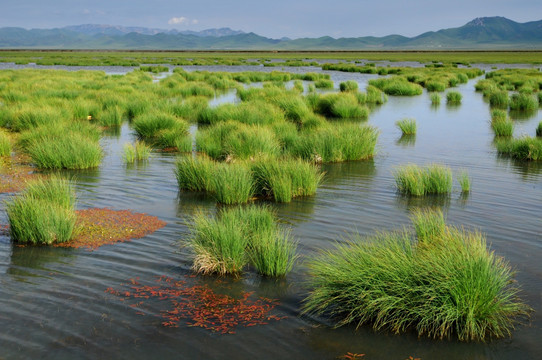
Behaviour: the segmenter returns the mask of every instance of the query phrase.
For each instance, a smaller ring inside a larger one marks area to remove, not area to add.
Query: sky
[[[198,31],[211,28],[227,27],[272,38],[288,37],[292,38],[330,36],[335,38],[344,37],[379,36],[398,34],[411,37],[429,31],[462,26],[476,17],[503,16],[518,22],[524,22],[542,20],[542,3],[538,0],[458,0],[452,1],[430,0],[331,0],[272,0],[268,1],[246,0],[40,0],[0,0],[0,27],[45,28],[56,28],[70,25],[91,24],[101,24]]]

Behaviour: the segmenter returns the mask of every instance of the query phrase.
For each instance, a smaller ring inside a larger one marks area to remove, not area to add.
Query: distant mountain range
[[[236,31],[229,28],[211,29],[200,31],[184,31],[90,24],[51,29],[27,29],[12,27],[0,28],[0,48],[80,49],[159,50],[397,50],[402,49],[407,50],[508,49],[542,49],[542,20],[523,23],[519,23],[503,17],[484,17],[475,19],[460,27],[427,32],[414,37],[395,35],[380,37],[334,38],[328,36],[316,38],[283,39],[270,39],[251,32]]]

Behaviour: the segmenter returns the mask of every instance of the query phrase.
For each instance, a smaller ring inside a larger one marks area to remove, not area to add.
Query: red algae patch
[[[103,245],[111,244],[145,236],[165,226],[167,223],[154,216],[150,216],[143,213],[135,213],[128,210],[112,210],[108,208],[90,208],[92,209],[76,210],[77,219],[75,227],[76,228],[74,237],[69,241],[64,243],[54,244],[54,246],[61,247],[73,247],[77,248],[84,247],[93,250]]]
[[[267,324],[271,321],[277,321],[286,318],[270,314],[279,301],[262,297],[255,297],[252,292],[242,292],[238,298],[214,292],[208,285],[193,285],[184,280],[177,280],[162,275],[156,280],[157,284],[147,285],[140,284],[138,278],[130,279],[130,284],[122,284],[126,290],[105,289],[107,292],[119,297],[121,301],[132,302],[129,306],[135,309],[138,315],[146,315],[144,311],[147,299],[152,299],[165,302],[169,308],[160,311],[161,325],[167,327],[178,327],[180,322],[184,321],[188,326],[200,327],[213,332],[224,334],[234,334],[237,327],[248,327]]]
[[[0,193],[9,193],[21,191],[26,187],[27,182],[38,178],[43,175],[34,172],[35,168],[26,164],[26,159],[22,156],[15,156],[13,157],[0,159]]]

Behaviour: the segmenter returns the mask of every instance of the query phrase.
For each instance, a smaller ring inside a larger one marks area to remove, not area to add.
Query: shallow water
[[[167,226],[144,238],[102,247],[96,250],[31,247],[15,247],[5,235],[0,237],[0,357],[8,359],[182,358],[243,359],[332,359],[347,353],[364,353],[366,359],[404,359],[410,356],[428,359],[535,359],[542,353],[540,338],[542,327],[542,218],[542,164],[520,163],[498,156],[493,146],[489,106],[474,89],[474,80],[457,88],[463,95],[462,105],[432,107],[428,94],[410,98],[390,97],[389,102],[373,111],[368,122],[380,129],[377,157],[370,161],[323,165],[325,180],[315,196],[295,200],[288,204],[272,204],[284,226],[289,227],[299,244],[300,259],[286,279],[278,281],[262,278],[248,270],[241,279],[202,277],[190,278],[191,259],[187,249],[179,245],[189,235],[190,216],[201,210],[213,213],[217,208],[213,198],[179,191],[173,173],[175,155],[155,152],[147,164],[128,166],[122,163],[122,145],[135,139],[127,124],[118,133],[104,137],[102,141],[106,156],[98,169],[73,173],[77,182],[78,208],[107,207],[148,213],[168,222]],[[384,332],[376,333],[369,327],[333,329],[328,319],[300,317],[299,308],[307,290],[304,286],[306,271],[303,261],[315,255],[320,249],[329,248],[353,231],[368,236],[376,230],[393,230],[409,224],[409,213],[415,207],[439,206],[446,214],[449,222],[484,231],[494,252],[505,257],[518,272],[516,279],[523,289],[523,298],[535,310],[529,324],[518,326],[511,338],[483,343],[461,343],[455,340],[418,339],[415,334],[396,335]],[[217,291],[238,294],[242,291],[252,291],[257,295],[278,299],[280,303],[272,313],[288,318],[249,328],[237,328],[235,334],[222,335],[180,323],[178,328],[163,327],[158,316],[164,305],[156,299],[146,300],[145,317],[114,295],[106,292],[106,288],[125,289],[120,285],[137,276],[142,283],[152,284],[161,275],[207,284]],[[405,163],[427,164],[434,162],[451,166],[455,176],[461,168],[467,170],[472,181],[471,194],[462,195],[457,182],[451,195],[413,199],[396,194],[392,170]],[[414,138],[402,139],[394,122],[405,117],[416,118],[419,132]],[[516,120],[516,136],[525,133],[533,135],[541,116],[540,110],[526,119]],[[362,90],[373,75],[329,72],[336,85],[347,79],[358,81]],[[255,67],[184,67],[188,70],[244,71]],[[235,96],[229,93],[215,99],[216,104],[235,101]],[[293,72],[319,71],[315,68],[285,68]],[[261,67],[262,71],[281,70]],[[6,222],[3,211],[0,220]]]

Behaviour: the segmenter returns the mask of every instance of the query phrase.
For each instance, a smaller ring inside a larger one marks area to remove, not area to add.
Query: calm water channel
[[[284,226],[288,227],[297,241],[300,258],[293,270],[283,281],[268,280],[248,271],[241,279],[192,277],[190,254],[179,242],[189,236],[190,217],[197,211],[215,212],[218,206],[211,197],[178,191],[173,170],[176,156],[155,152],[148,163],[127,167],[122,160],[122,145],[135,137],[127,124],[117,133],[104,136],[102,143],[106,155],[99,169],[74,173],[79,208],[105,207],[143,212],[156,216],[167,222],[165,227],[144,238],[102,247],[96,250],[31,247],[15,247],[7,236],[0,236],[0,359],[92,359],[101,358],[130,359],[278,359],[334,359],[349,352],[366,354],[364,359],[405,359],[411,356],[423,359],[534,359],[542,356],[542,163],[520,163],[498,156],[493,145],[489,106],[474,89],[475,79],[455,89],[463,94],[462,105],[432,107],[428,94],[408,98],[390,97],[388,103],[374,110],[367,121],[380,129],[377,157],[370,161],[323,165],[325,179],[315,196],[295,200],[288,204],[272,204]],[[523,298],[534,310],[529,323],[517,327],[511,338],[480,343],[461,343],[455,340],[429,340],[413,334],[396,335],[384,332],[374,332],[370,327],[334,329],[327,319],[301,317],[298,311],[307,290],[305,260],[317,254],[320,249],[330,248],[353,232],[369,235],[378,230],[393,230],[409,224],[409,213],[413,208],[436,206],[445,211],[449,223],[479,229],[486,234],[492,250],[505,257],[517,271],[516,278],[523,290]],[[280,300],[272,314],[288,318],[265,325],[237,329],[235,334],[220,335],[201,328],[187,326],[181,321],[178,328],[163,327],[159,315],[164,303],[156,299],[148,299],[144,317],[117,297],[105,291],[109,287],[119,289],[132,278],[139,277],[140,283],[151,284],[161,275],[209,285],[217,292],[236,294],[245,291]],[[413,199],[396,194],[392,172],[395,167],[408,163],[423,165],[433,162],[447,164],[457,175],[461,169],[467,170],[472,180],[471,194],[462,196],[457,182],[450,196]],[[515,133],[533,135],[541,116],[540,112],[515,120]],[[416,118],[419,133],[413,138],[403,139],[394,122],[405,117]],[[357,80],[362,90],[373,75],[330,72],[336,85],[345,80]],[[254,70],[254,67],[188,67],[189,71],[197,69],[228,71]],[[213,104],[236,99],[231,93],[214,100]],[[292,72],[321,71],[316,68],[285,68]],[[3,203],[0,223],[7,222]],[[277,68],[256,68],[264,71],[281,70]]]

